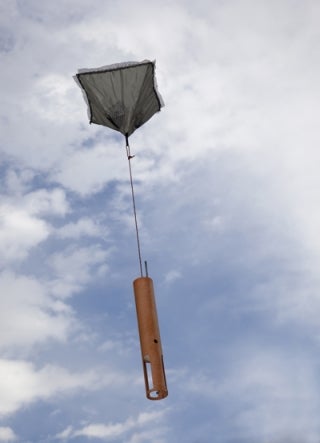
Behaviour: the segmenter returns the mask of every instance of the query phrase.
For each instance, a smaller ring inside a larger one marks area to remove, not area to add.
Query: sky
[[[320,88],[320,3],[316,0],[183,0],[171,1],[135,0],[76,0],[0,0],[0,353],[0,442],[42,443],[85,442],[140,443],[320,443],[320,276],[320,239],[319,110]],[[79,69],[147,59],[156,61],[157,84],[166,106],[130,137],[142,253],[154,283],[169,394],[163,401],[149,401],[145,394],[132,283],[139,273],[124,137],[103,126],[89,124],[83,94],[73,78]]]

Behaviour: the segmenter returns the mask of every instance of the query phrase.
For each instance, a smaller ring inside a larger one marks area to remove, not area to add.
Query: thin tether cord
[[[129,170],[131,189],[133,207],[135,226],[136,232],[136,236],[138,252],[140,271],[141,277],[143,277],[142,264],[141,252],[139,234],[137,219],[136,208],[134,191],[132,175],[131,162],[131,160],[134,156],[131,155],[130,151],[130,147],[128,139],[128,135],[125,136],[126,140],[126,151],[128,160]]]

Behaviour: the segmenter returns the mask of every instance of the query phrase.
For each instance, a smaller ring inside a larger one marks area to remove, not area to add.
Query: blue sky
[[[162,1],[154,1],[12,0],[0,2],[0,55],[1,59],[0,156],[0,442],[52,442],[199,443],[320,443],[319,270],[320,257],[319,163],[319,40],[320,5],[316,0]],[[166,107],[131,136],[131,145],[143,258],[147,260],[155,287],[169,393],[165,400],[150,403],[145,397],[132,285],[139,272],[123,136],[105,128],[89,124],[81,91],[72,78],[78,69],[155,58],[157,82]]]

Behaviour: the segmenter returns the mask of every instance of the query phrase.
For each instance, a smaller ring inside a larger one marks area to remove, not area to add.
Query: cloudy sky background
[[[35,0],[0,0],[1,105],[0,110],[0,171],[0,442],[84,442],[169,443],[177,441],[188,443],[320,443],[320,334],[319,311],[320,218],[319,195],[320,3],[315,0],[164,1],[58,0],[54,2]],[[158,87],[167,106],[131,137],[143,256],[155,285],[169,391],[168,399],[151,403],[145,397],[131,281],[139,275],[123,136],[105,128],[89,124],[81,91],[72,78],[79,68],[156,58]]]

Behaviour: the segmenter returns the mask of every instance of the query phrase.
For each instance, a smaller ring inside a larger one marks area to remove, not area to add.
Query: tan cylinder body
[[[152,278],[146,277],[141,277],[136,279],[133,283],[137,316],[140,340],[143,367],[144,373],[146,392],[147,399],[156,400],[165,398],[168,394],[163,359],[162,349],[156,307]]]

